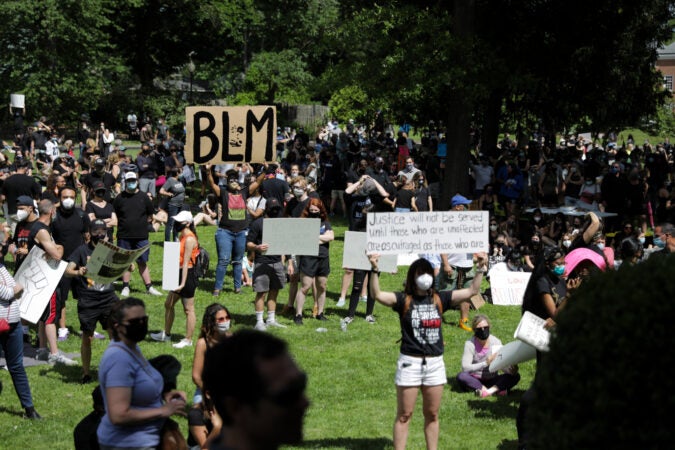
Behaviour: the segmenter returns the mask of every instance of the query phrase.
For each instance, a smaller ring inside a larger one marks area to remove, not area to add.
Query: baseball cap
[[[104,166],[105,164],[105,160],[103,158],[99,157],[100,158],[96,158],[94,162],[94,165],[99,166]]]
[[[175,222],[180,222],[178,223],[185,222],[191,222],[193,221],[193,217],[190,211],[185,210],[180,212],[176,215],[171,218],[173,218]]]
[[[130,171],[126,173],[124,178],[126,179],[124,180],[137,179],[137,176],[135,172],[131,171]]]
[[[463,196],[459,194],[456,195],[451,198],[451,206],[453,207],[459,205],[466,205],[471,204],[471,200],[469,200]]]
[[[103,182],[101,180],[97,180],[92,183],[92,190],[95,192],[101,190],[105,190],[105,186]]]
[[[17,206],[34,206],[34,200],[30,197],[26,195],[22,195],[17,198]]]
[[[100,219],[96,219],[90,223],[89,229],[90,231],[91,232],[99,230],[105,230],[107,229],[106,225],[104,221]]]

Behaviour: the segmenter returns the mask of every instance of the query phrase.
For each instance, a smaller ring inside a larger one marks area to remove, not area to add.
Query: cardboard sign
[[[41,317],[67,266],[67,262],[60,260],[55,260],[47,256],[44,251],[35,245],[31,250],[14,276],[16,282],[24,287],[23,293],[18,303],[20,306],[20,318],[35,324]]]
[[[492,303],[496,305],[521,305],[523,301],[523,297],[531,275],[531,273],[525,272],[511,272],[507,270],[500,271],[494,270],[490,270],[490,287],[492,295]]]
[[[366,232],[345,231],[344,242],[342,267],[345,268],[370,271],[372,267],[365,252],[366,242]],[[393,273],[397,272],[397,256],[393,255],[383,255],[379,258],[378,269],[382,272]]]
[[[182,275],[180,268],[180,243],[176,242],[164,241],[162,289],[166,291],[171,291],[177,288],[180,283],[180,278]]]
[[[367,217],[367,240],[366,251],[369,255],[373,253],[384,254],[403,254],[416,253],[435,254],[472,253],[489,251],[488,232],[489,217],[487,211],[437,211],[429,212],[369,213]]]
[[[97,283],[103,284],[110,283],[121,277],[123,274],[136,259],[150,247],[150,244],[140,249],[132,250],[123,249],[107,241],[99,241],[87,263],[87,277],[92,279]]]
[[[263,235],[262,239],[263,243],[267,243],[269,247],[266,254],[271,255],[301,255],[318,256],[319,252],[319,240],[321,220],[317,218],[263,218]]]
[[[185,156],[188,163],[203,164],[209,162],[213,164],[276,161],[276,110],[274,106],[235,106],[227,107],[205,106],[186,107],[186,120],[187,132],[185,150]]]

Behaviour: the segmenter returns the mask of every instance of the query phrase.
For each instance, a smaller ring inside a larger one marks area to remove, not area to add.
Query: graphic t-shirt
[[[236,194],[229,192],[225,189],[221,189],[221,196],[220,200],[222,208],[222,215],[219,226],[233,232],[237,232],[245,230],[248,227],[249,223],[247,216],[246,201],[248,197],[248,190],[243,190]]]
[[[396,303],[393,308],[399,314],[402,336],[400,350],[402,354],[413,356],[443,356],[442,318],[438,306],[430,296],[412,296],[406,313],[406,293],[396,292]],[[452,291],[442,291],[438,293],[443,312],[451,308]]]

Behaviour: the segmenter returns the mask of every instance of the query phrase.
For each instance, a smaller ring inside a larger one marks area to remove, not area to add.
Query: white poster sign
[[[98,283],[104,284],[111,283],[121,277],[123,274],[138,257],[149,248],[149,245],[140,249],[132,250],[126,250],[106,241],[99,241],[94,250],[87,264],[87,276]]]
[[[163,264],[163,268],[162,289],[166,291],[171,291],[176,289],[180,283],[180,242],[172,242],[164,241]]]
[[[15,94],[10,94],[10,104],[12,108],[23,109],[25,106],[25,95],[23,94],[19,94],[13,93]]]
[[[17,283],[21,284],[25,288],[19,301],[21,318],[32,323],[37,323],[43,313],[67,266],[66,261],[54,260],[46,255],[44,251],[37,246],[34,246],[26,257],[21,266],[14,277]]]
[[[492,295],[492,303],[496,305],[521,305],[525,291],[531,275],[531,273],[525,272],[515,272],[490,270],[490,287]]]
[[[549,350],[550,332],[544,328],[546,321],[528,311],[524,312],[520,322],[514,334],[514,337],[532,346],[541,351],[547,352]]]
[[[344,240],[343,259],[342,266],[344,268],[371,271],[371,265],[365,252],[366,242],[366,232],[345,231]],[[379,259],[378,268],[382,272],[393,273],[397,272],[397,255],[381,255]]]
[[[376,253],[383,254],[403,254],[416,253],[439,254],[488,252],[489,248],[488,233],[489,217],[487,211],[438,211],[432,212],[372,213],[367,214],[367,241],[366,250],[368,254]]]
[[[263,235],[262,239],[263,243],[267,243],[269,247],[266,254],[271,255],[301,255],[318,256],[319,252],[319,240],[321,219],[316,218],[263,218]]]

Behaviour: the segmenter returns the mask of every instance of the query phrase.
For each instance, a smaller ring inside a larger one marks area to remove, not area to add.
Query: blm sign
[[[227,107],[211,106],[192,106],[186,108],[186,120],[187,132],[185,150],[185,155],[187,162],[201,164],[209,162],[213,164],[229,163],[274,161],[276,157],[276,108],[272,106],[231,106]]]

